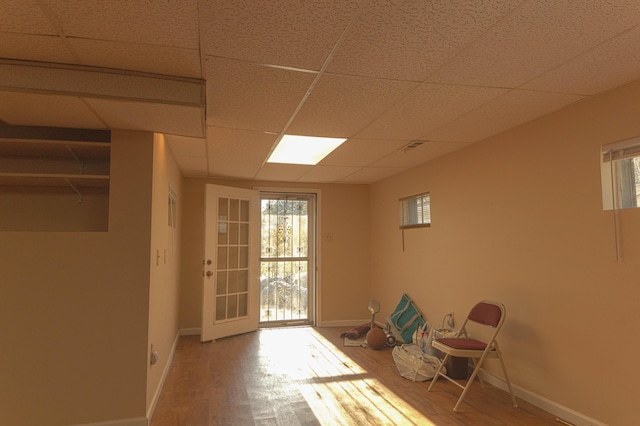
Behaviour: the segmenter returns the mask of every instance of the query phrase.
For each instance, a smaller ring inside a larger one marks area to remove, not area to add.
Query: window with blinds
[[[430,208],[430,193],[424,193],[421,194],[399,199],[400,208],[400,228],[403,229],[418,227],[427,227],[431,225]]]
[[[626,208],[635,208],[640,207],[640,137],[635,137],[626,140],[603,146],[601,152],[601,172],[603,203],[603,209],[606,210]]]

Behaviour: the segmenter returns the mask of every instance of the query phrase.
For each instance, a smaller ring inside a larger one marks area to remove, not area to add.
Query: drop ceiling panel
[[[340,181],[341,179],[345,178],[362,169],[361,167],[331,166],[325,166],[319,165],[314,167],[307,173],[298,179],[299,182],[318,182],[327,183]]]
[[[340,181],[341,183],[364,184],[376,182],[404,171],[407,168],[393,168],[371,167],[366,167],[355,173],[346,177]]]
[[[363,14],[358,17],[346,37],[329,68],[330,72],[417,81],[423,81],[471,42],[520,4],[523,0],[458,1],[434,2],[391,2],[380,0],[367,3]]]
[[[281,132],[305,95],[316,74],[286,70],[252,64],[239,61],[208,57],[206,62],[207,96],[207,124],[211,126],[275,132]]]
[[[412,149],[396,151],[388,156],[372,164],[371,167],[394,167],[411,168],[446,154],[465,147],[468,143],[440,142],[425,142],[424,144]]]
[[[201,9],[204,25],[202,29],[204,42],[203,51],[208,55],[230,58],[259,63],[314,70],[319,70],[357,10],[359,1],[340,0],[286,1],[222,0],[203,0],[204,7]]]
[[[31,61],[73,64],[76,60],[61,38],[57,37],[42,35],[29,35],[0,32],[0,57]]]
[[[69,42],[74,50],[85,65],[129,70],[175,76],[195,78],[201,78],[200,58],[198,49],[191,49],[143,44],[71,38]]]
[[[252,179],[260,169],[276,140],[276,135],[253,131],[209,127],[207,130],[209,171],[212,176],[220,176]]]
[[[55,35],[56,31],[40,8],[37,2],[32,0],[22,1],[0,0],[0,9],[3,13],[0,13],[0,32],[12,32],[26,34],[42,34]]]
[[[583,96],[576,95],[520,90],[513,90],[500,98],[469,113],[436,131],[427,134],[423,137],[430,140],[451,141],[460,141],[473,142],[479,139],[485,138],[519,125],[583,99]]]
[[[459,0],[393,2],[382,0],[337,0],[258,2],[251,0],[171,0],[159,2],[60,0],[0,1],[0,89],[12,94],[0,93],[0,119],[15,124],[144,130],[164,133],[183,173],[190,176],[256,177],[263,180],[366,183],[380,179],[551,112],[582,99],[640,78],[640,3],[636,0],[586,0],[578,2],[549,0]],[[283,132],[348,137],[348,141],[320,163],[318,167],[269,164],[262,166],[279,133]],[[398,150],[414,140],[429,141],[421,149],[401,154]]]
[[[109,128],[149,131],[195,137],[204,137],[204,120],[202,108],[176,105],[135,102],[129,102],[101,99],[87,99],[86,101],[97,114],[107,123]]]
[[[269,163],[265,163],[258,173],[255,177],[258,180],[286,181],[295,182],[311,170],[314,166],[304,165],[280,164]]]
[[[52,127],[91,128],[107,128],[106,123],[100,120],[87,106],[82,100],[76,97],[9,92],[0,92],[0,120],[12,125],[28,125]]]
[[[324,75],[320,80],[287,130],[289,134],[337,137],[350,137],[363,128],[416,86],[414,83],[380,79],[334,75]]]
[[[640,25],[608,41],[560,66],[545,73],[521,87],[528,89],[570,93],[588,95],[594,95],[636,80],[640,78]]]
[[[166,135],[165,138],[174,156],[189,157],[206,157],[207,150],[206,147],[206,140],[203,138],[196,138],[173,135]]]
[[[60,0],[47,2],[47,6],[54,18],[59,24],[67,37],[73,37],[179,47],[197,49],[199,45],[197,0],[164,1],[151,3],[135,1],[113,1]]]
[[[388,140],[377,140],[353,139],[348,140],[331,153],[324,159],[320,163],[320,165],[327,166],[367,166],[381,159],[407,145],[408,141]]]
[[[637,24],[640,20],[640,3],[634,0],[621,1],[614,5],[609,2],[594,0],[586,2],[562,2],[553,0],[527,2],[507,19],[503,21],[441,69],[430,81],[449,83],[504,87],[516,87],[578,55]]]
[[[401,139],[408,140],[419,139],[422,135],[440,127],[453,120],[458,116],[474,109],[505,93],[505,89],[429,84],[422,84],[390,109],[375,122],[356,135],[358,138],[369,139]]]

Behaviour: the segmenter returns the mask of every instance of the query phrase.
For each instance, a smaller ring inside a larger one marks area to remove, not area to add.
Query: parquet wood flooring
[[[507,425],[511,426],[558,425],[553,416],[521,400],[518,408],[512,407],[508,394],[491,386],[474,383],[458,413],[451,411],[461,391],[446,380],[439,380],[432,392],[427,392],[428,382],[415,383],[401,377],[397,372],[390,349],[378,350],[367,348],[343,346],[339,328],[298,327],[265,329],[208,343],[200,343],[199,336],[180,337],[172,364],[149,426],[270,425]]]

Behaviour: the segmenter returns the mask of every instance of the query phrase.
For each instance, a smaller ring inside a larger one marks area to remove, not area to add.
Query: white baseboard
[[[515,396],[555,416],[562,421],[578,426],[607,426],[606,424],[555,402],[512,383],[512,386]],[[481,369],[480,373],[483,380],[492,385],[507,392],[508,388],[504,379]]]
[[[193,335],[197,335],[201,334],[201,328],[185,328],[187,329],[182,329],[179,331],[179,335],[182,336]]]
[[[175,338],[170,351],[167,362],[164,369],[159,383],[157,387],[152,400],[149,408],[147,412],[147,418],[149,422],[152,417],[163,387],[171,366],[172,365],[175,352],[181,332],[181,330],[179,330]],[[144,424],[146,426],[148,422]]]
[[[138,418],[123,419],[108,421],[92,423],[81,424],[77,424],[74,426],[147,426],[148,422],[146,417],[136,417]]]

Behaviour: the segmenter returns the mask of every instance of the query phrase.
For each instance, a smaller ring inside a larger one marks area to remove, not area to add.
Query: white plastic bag
[[[429,380],[433,378],[441,361],[435,356],[423,353],[419,346],[414,344],[405,344],[403,345],[394,347],[392,354],[395,363],[399,373],[403,377],[416,382]],[[446,374],[446,369],[443,365],[442,372]]]

